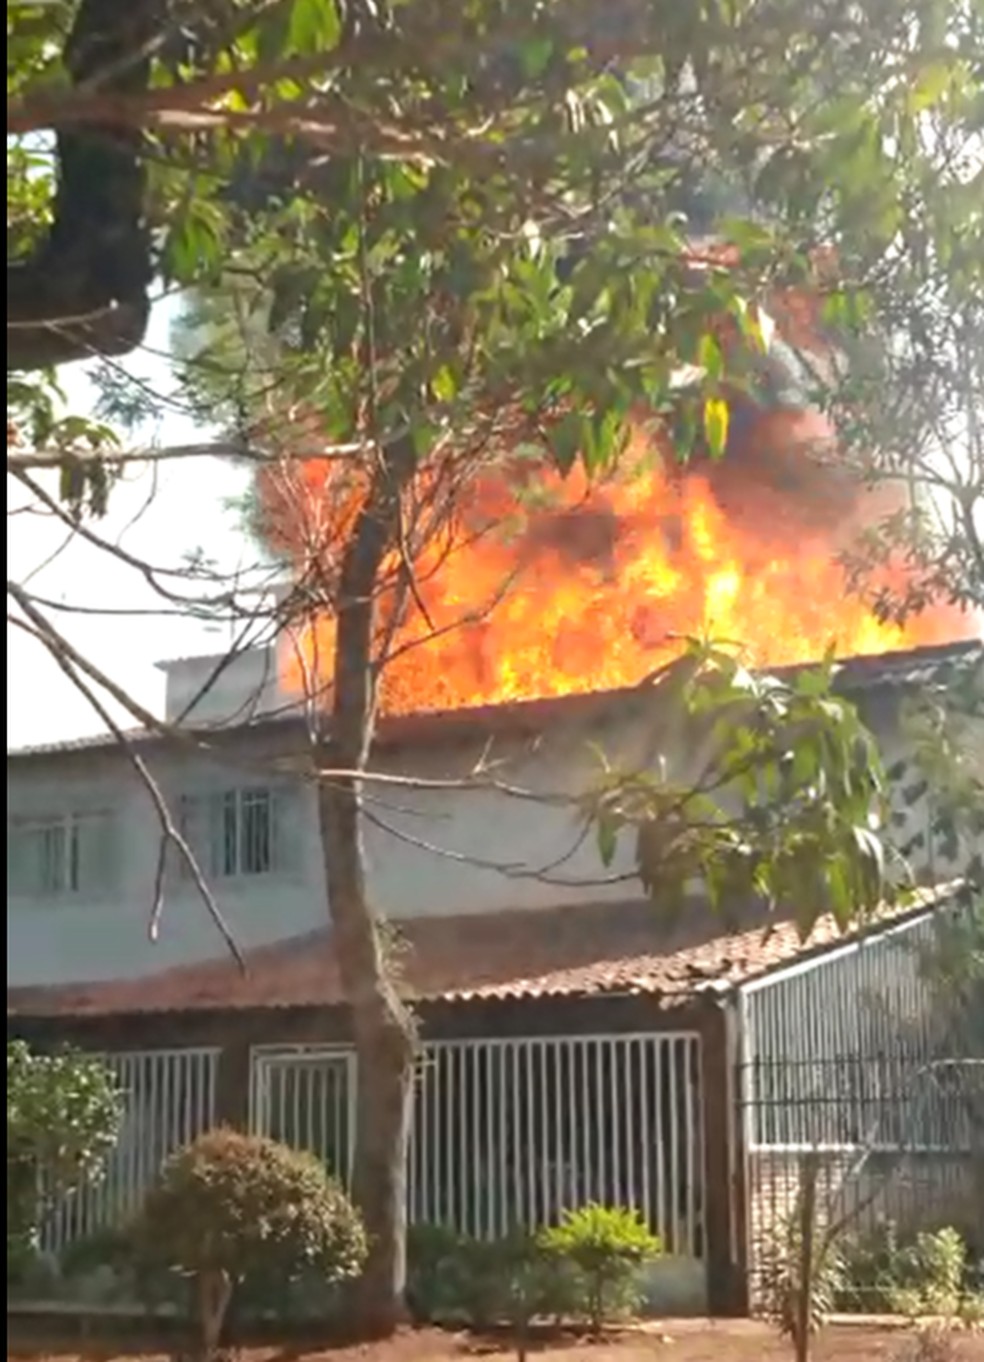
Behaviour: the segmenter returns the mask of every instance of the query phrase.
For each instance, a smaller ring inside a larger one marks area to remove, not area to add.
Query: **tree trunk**
[[[796,1362],[809,1362],[814,1320],[814,1287],[816,1271],[816,1210],[819,1157],[811,1151],[800,1160],[800,1189],[798,1249],[800,1260],[797,1276],[797,1297],[795,1303],[794,1344]]]
[[[198,1281],[200,1338],[202,1362],[212,1362],[218,1351],[223,1325],[232,1295],[233,1284],[228,1274],[220,1269],[201,1271]]]
[[[375,914],[367,895],[360,825],[361,785],[357,775],[319,784],[319,817],[331,917],[343,984],[351,1011],[358,1063],[354,1195],[365,1220],[370,1251],[357,1296],[358,1326],[366,1336],[384,1336],[405,1319],[406,1176],[415,1039],[412,1017],[388,977]],[[397,537],[400,494],[413,472],[413,449],[408,443],[393,453],[376,479],[343,557],[338,593],[331,728],[318,753],[325,765],[358,773],[365,769],[373,737],[375,711],[374,618],[380,568]]]
[[[145,148],[140,128],[92,127],[59,130],[56,139],[58,170],[51,227],[28,258],[7,265],[7,370],[30,370],[93,356],[127,354],[143,340],[149,315],[149,289],[154,275],[150,234],[144,222],[146,187]],[[81,0],[62,53],[69,76],[75,87],[102,76],[101,87],[106,96],[137,96],[146,90],[150,74],[149,45],[159,32],[167,11],[160,0]]]

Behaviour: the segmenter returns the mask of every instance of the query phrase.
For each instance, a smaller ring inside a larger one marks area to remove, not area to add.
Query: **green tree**
[[[116,1142],[122,1117],[122,1097],[111,1074],[99,1061],[67,1050],[49,1055],[33,1051],[22,1041],[7,1041],[7,1235],[9,1276],[23,1266],[36,1246],[43,1219],[64,1197],[100,1174],[106,1156]]]
[[[356,1210],[316,1157],[267,1140],[221,1129],[209,1132],[170,1157],[148,1194],[132,1228],[133,1249],[142,1265],[183,1273],[194,1281],[202,1359],[214,1358],[234,1289],[248,1279],[286,1284],[311,1273],[327,1287],[357,1275],[365,1255],[365,1235]]]
[[[486,211],[507,177],[522,178],[532,203],[550,185],[564,201],[567,123],[592,124],[593,141],[606,144],[613,129],[631,140],[619,155],[618,179],[638,197],[641,171],[671,146],[686,165],[733,163],[744,181],[783,216],[794,211],[799,235],[850,246],[851,266],[880,266],[905,217],[917,224],[923,240],[903,242],[906,254],[936,240],[940,184],[961,134],[976,128],[980,15],[968,0],[893,0],[871,11],[818,0],[791,13],[776,0],[700,5],[682,15],[624,0],[600,15],[579,0],[528,6],[480,2],[458,7],[453,15],[431,0],[390,6],[361,0],[237,0],[191,13],[173,0],[141,0],[123,13],[109,0],[61,0],[42,6],[24,2],[8,12],[8,180],[8,364],[16,369],[131,348],[144,333],[153,278],[163,272],[185,283],[212,276],[226,259],[230,199],[262,209],[274,198],[322,202],[333,189],[333,163],[357,151],[376,163],[446,167],[487,181]],[[593,95],[599,75],[609,87],[615,71],[643,92],[632,116]],[[942,119],[946,152],[936,156],[921,135],[931,114]],[[580,235],[583,220],[577,211],[567,226]]]

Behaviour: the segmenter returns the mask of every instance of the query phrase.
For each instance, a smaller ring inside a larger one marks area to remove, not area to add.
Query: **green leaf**
[[[577,459],[585,442],[585,421],[578,413],[568,413],[557,422],[550,432],[549,439],[550,447],[554,462],[561,473],[566,475],[570,471]]]
[[[708,377],[716,382],[723,374],[724,360],[721,348],[714,335],[708,332],[701,337],[698,349],[698,363],[704,370]]]
[[[703,422],[705,435],[711,456],[716,459],[722,457],[727,445],[729,422],[729,411],[727,402],[722,397],[710,397],[704,402],[703,415]]]
[[[940,60],[931,63],[925,67],[914,84],[910,85],[908,95],[908,103],[910,111],[916,114],[924,112],[938,103],[951,87],[954,73],[950,62]]]
[[[457,394],[458,387],[456,378],[453,369],[448,365],[443,365],[432,377],[430,386],[434,397],[441,402],[451,402]]]
[[[617,827],[615,821],[611,817],[603,815],[599,818],[597,831],[599,854],[603,864],[607,868],[611,866],[617,849]]]
[[[412,423],[411,432],[411,439],[416,456],[420,460],[425,458],[438,438],[439,430],[437,426],[425,420],[419,419]]]
[[[543,74],[555,49],[553,39],[546,35],[535,35],[523,42],[520,46],[519,51],[520,59],[525,77],[529,80],[534,80]]]
[[[287,34],[287,52],[302,55],[329,51],[337,46],[342,31],[338,11],[334,0],[293,0]]]

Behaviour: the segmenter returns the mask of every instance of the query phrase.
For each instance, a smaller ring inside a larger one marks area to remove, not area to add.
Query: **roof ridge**
[[[382,717],[377,731],[380,742],[399,741],[402,732],[409,741],[415,728],[460,725],[485,717],[527,714],[593,704],[599,705],[638,693],[640,684],[611,689],[577,692],[556,696],[538,696],[443,710],[422,710]],[[885,681],[905,685],[905,678],[895,674],[909,667],[939,665],[978,653],[984,658],[984,639],[966,639],[874,654],[861,654],[837,660],[838,673],[853,687],[868,689],[879,685],[881,670]],[[119,741],[112,733],[91,736],[7,749],[8,760],[22,760],[37,757],[114,748]],[[260,715],[244,723],[184,729],[189,736],[230,737],[271,727],[304,724],[304,717],[287,708],[280,715]],[[758,669],[784,678],[820,664],[818,660],[771,668],[766,666]],[[145,728],[123,730],[128,740],[144,742],[167,741],[166,736]],[[925,678],[913,678],[913,685]]]

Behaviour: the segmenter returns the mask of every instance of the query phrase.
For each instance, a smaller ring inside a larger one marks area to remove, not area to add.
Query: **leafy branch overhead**
[[[421,192],[432,198],[431,233],[439,254],[481,222],[499,243],[493,271],[517,250],[524,222],[549,242],[564,237],[569,250],[610,239],[641,295],[669,285],[652,261],[680,255],[669,215],[682,209],[692,230],[704,230],[691,188],[707,171],[728,181],[729,238],[758,270],[802,271],[818,239],[849,242],[845,281],[856,284],[884,265],[884,249],[908,213],[933,236],[940,181],[918,131],[933,117],[956,136],[973,123],[973,65],[978,19],[970,8],[936,0],[914,7],[908,0],[851,10],[825,0],[792,9],[773,0],[673,8],[616,0],[600,13],[582,0],[555,0],[545,5],[443,5],[424,0],[388,6],[361,0],[240,0],[191,8],[177,0],[57,0],[42,7],[19,3],[8,10],[8,222],[8,363],[19,369],[99,352],[117,354],[141,341],[155,278],[183,285],[214,282],[248,239],[266,243],[257,265],[270,278],[312,226],[342,240],[351,228],[352,176],[367,165],[374,183],[389,181],[411,206]],[[330,328],[336,316],[330,282],[310,309],[309,328]],[[723,442],[725,409],[712,393],[705,415],[711,446]],[[769,229],[746,207],[752,196],[767,210]],[[278,222],[283,234],[273,257],[266,253]]]
[[[792,911],[804,936],[821,913],[832,912],[842,926],[876,907],[891,891],[886,848],[878,830],[885,822],[885,777],[876,745],[852,703],[835,693],[833,661],[787,678],[752,674],[728,650],[692,643],[686,656],[658,676],[651,703],[657,713],[656,760],[642,771],[609,769],[588,802],[603,861],[611,865],[624,835],[634,838],[636,868],[647,891],[663,911],[679,909],[682,886],[703,886],[721,912],[756,898]]]

